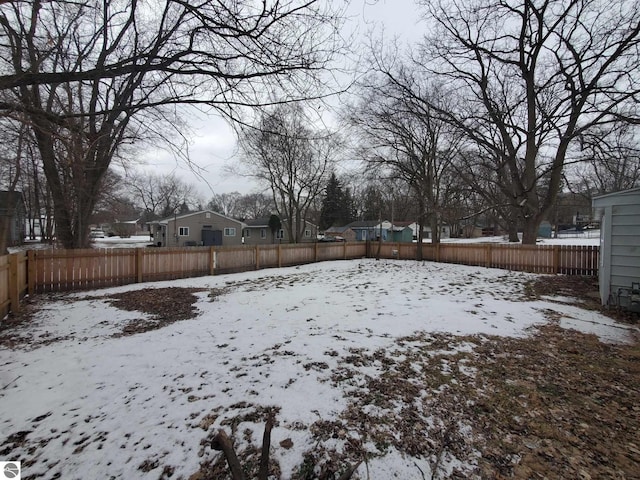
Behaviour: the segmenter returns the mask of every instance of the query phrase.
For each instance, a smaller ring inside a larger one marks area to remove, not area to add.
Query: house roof
[[[604,206],[612,200],[629,195],[633,195],[640,194],[640,187],[630,189],[616,192],[614,192],[594,197],[593,196],[592,202],[595,207]]]
[[[127,220],[123,219],[119,220],[120,219],[115,219],[114,222],[116,224],[137,224],[140,220],[140,218],[136,218]]]
[[[199,215],[206,213],[209,213],[233,222],[240,224],[244,226],[246,224],[240,221],[213,211],[211,210],[200,210],[202,211],[192,212],[185,214],[174,216],[167,217],[159,220],[148,222],[150,224],[158,224],[165,225],[172,221],[187,218],[192,216]]]
[[[368,228],[375,227],[380,225],[380,222],[375,220],[372,220],[368,221],[358,221],[352,222],[345,227],[356,228]]]
[[[325,234],[326,232],[330,232],[343,233],[351,228],[349,225],[345,225],[347,226],[342,226],[336,227],[338,226],[332,226],[325,230]]]
[[[248,228],[262,228],[269,227],[269,219],[271,218],[266,217],[262,217],[264,218],[251,219],[244,222]]]
[[[269,227],[269,223],[270,217],[261,218],[248,220],[244,221],[248,228],[262,228]],[[309,221],[304,220],[306,225],[317,226]],[[287,223],[287,219],[281,219],[281,224]]]

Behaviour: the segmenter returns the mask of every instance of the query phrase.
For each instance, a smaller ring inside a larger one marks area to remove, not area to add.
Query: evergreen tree
[[[344,191],[340,182],[334,173],[332,173],[325,189],[325,195],[322,204],[320,215],[320,229],[325,230],[333,225],[340,226],[349,222],[349,215],[345,214],[346,200]]]
[[[357,209],[355,199],[354,199],[350,188],[345,188],[343,196],[343,223],[345,225],[354,221],[357,219]]]

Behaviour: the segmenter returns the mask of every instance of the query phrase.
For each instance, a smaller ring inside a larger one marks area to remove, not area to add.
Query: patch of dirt
[[[630,324],[637,324],[640,320],[640,316],[638,313],[625,311],[620,309],[602,307],[600,299],[598,278],[591,276],[553,275],[541,276],[527,283],[525,287],[526,298],[531,299],[538,299],[545,296],[555,296],[576,298],[578,306],[591,310],[599,311],[601,314],[622,322]]]
[[[197,310],[194,305],[199,298],[193,294],[205,289],[171,287],[157,289],[151,288],[125,292],[108,296],[108,301],[117,308],[129,311],[139,311],[151,315],[151,319],[141,319],[129,322],[116,336],[126,336],[158,329],[178,321],[197,317]]]
[[[199,314],[194,305],[198,300],[197,293],[208,289],[172,287],[166,288],[148,288],[104,296],[94,296],[84,297],[83,300],[105,300],[117,308],[128,311],[135,311],[149,314],[150,318],[140,319],[129,321],[115,337],[126,336],[159,329],[178,321],[194,318]],[[29,347],[33,348],[47,345],[70,339],[70,336],[54,336],[47,332],[43,333],[36,337],[32,334],[26,331],[34,315],[48,302],[70,302],[77,301],[76,297],[66,294],[57,293],[38,296],[31,299],[24,299],[20,313],[10,315],[0,323],[0,346],[7,348]],[[229,289],[211,290],[209,297],[211,301],[227,292]]]

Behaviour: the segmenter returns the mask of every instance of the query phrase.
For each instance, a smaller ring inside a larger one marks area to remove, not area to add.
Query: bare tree
[[[239,200],[238,205],[238,218],[245,219],[253,219],[265,217],[270,217],[271,213],[276,210],[271,196],[264,193],[252,193],[241,196]]]
[[[287,232],[290,242],[296,243],[302,240],[308,214],[320,197],[334,163],[339,147],[336,137],[328,132],[312,129],[302,105],[279,105],[270,112],[263,114],[256,126],[244,128],[240,141],[246,175],[253,177],[270,188],[277,212]]]
[[[139,205],[148,217],[159,218],[166,218],[184,209],[193,209],[199,204],[200,200],[195,190],[194,186],[183,181],[174,174],[159,175],[136,172],[128,176],[124,181],[127,189],[134,204]]]
[[[377,169],[385,175],[400,178],[409,186],[417,203],[419,231],[418,241],[422,241],[423,226],[430,225],[433,243],[438,243],[445,205],[449,201],[446,182],[455,178],[447,173],[452,170],[458,146],[456,132],[445,122],[439,118],[439,113],[431,105],[437,105],[439,110],[446,109],[445,101],[437,87],[414,75],[401,65],[385,72],[382,62],[378,62],[381,71],[370,76],[361,85],[361,99],[355,108],[349,107],[348,121],[360,131],[360,145],[367,167]],[[391,72],[392,80],[385,74]]]
[[[161,124],[174,125],[177,104],[204,104],[231,118],[240,118],[242,107],[319,95],[320,74],[337,50],[339,16],[326,2],[297,0],[253,2],[248,0],[204,0],[195,4],[181,0],[156,0],[149,2],[117,0],[62,2],[35,1],[31,2],[11,2],[0,7],[0,26],[3,38],[0,48],[0,110],[25,122],[33,131],[54,205],[58,238],[66,248],[82,247],[87,244],[89,218],[94,208],[99,185],[113,158],[121,152],[122,145],[163,131]]]
[[[496,176],[507,181],[502,187],[512,207],[523,221],[523,243],[532,244],[536,241],[538,227],[556,200],[567,160],[578,139],[599,126],[618,121],[638,122],[639,67],[640,12],[634,0],[621,0],[612,4],[598,0],[493,0],[488,2],[422,2],[434,27],[423,43],[420,55],[416,56],[412,66],[416,71],[437,75],[448,90],[443,94],[457,101],[453,108],[439,110],[448,122],[460,129],[483,152],[490,152]],[[393,74],[392,81],[403,85]]]
[[[639,127],[623,124],[606,130],[600,129],[583,136],[580,140],[581,148],[578,158],[584,160],[578,164],[577,172],[573,175],[567,174],[575,180],[571,184],[572,189],[578,193],[582,193],[590,199],[596,195],[614,192],[632,188],[640,185],[640,131]]]
[[[207,207],[228,217],[238,218],[239,204],[242,195],[236,191],[231,193],[214,194]]]
[[[215,194],[206,206],[214,211],[230,217],[243,220],[264,217],[269,217],[275,209],[272,198],[267,195],[259,193],[255,193],[243,195],[238,192],[229,192],[231,193]]]

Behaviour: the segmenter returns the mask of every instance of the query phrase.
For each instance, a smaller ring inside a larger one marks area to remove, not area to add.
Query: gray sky
[[[171,154],[162,150],[150,151],[142,156],[140,169],[162,174],[174,172],[186,182],[197,185],[200,194],[206,203],[214,193],[226,193],[236,191],[246,194],[256,191],[264,191],[257,184],[249,179],[226,174],[223,167],[236,161],[237,153],[235,136],[230,126],[219,117],[194,111],[188,113],[189,122],[193,131],[189,149],[189,160],[201,168],[201,177],[187,168],[182,162],[175,160]],[[417,24],[421,15],[413,0],[351,0],[348,12],[352,18],[346,28],[355,30],[360,41],[364,42],[368,32],[385,32],[385,38],[399,37],[402,42],[414,41],[420,38],[422,28]]]

